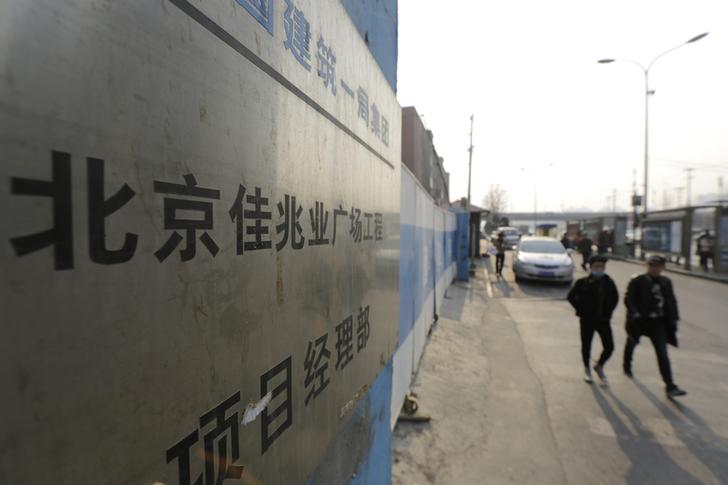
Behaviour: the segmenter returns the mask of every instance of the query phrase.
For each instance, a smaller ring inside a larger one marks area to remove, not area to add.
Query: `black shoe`
[[[678,397],[687,395],[687,393],[685,390],[681,389],[677,386],[673,386],[673,387],[666,389],[666,393],[668,397]]]

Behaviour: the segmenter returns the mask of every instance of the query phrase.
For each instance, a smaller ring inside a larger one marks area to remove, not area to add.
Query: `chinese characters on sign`
[[[240,480],[245,470],[241,462],[239,439],[241,423],[238,410],[241,404],[241,392],[237,391],[224,401],[199,417],[199,428],[192,431],[166,450],[166,464],[176,463],[178,485],[222,485],[226,479]],[[290,355],[260,375],[260,399],[270,395],[268,403],[261,414],[260,443],[262,456],[294,424],[293,407],[294,398],[293,389],[294,368]],[[311,404],[326,390],[331,381],[329,366],[332,354],[328,347],[329,332],[324,334],[307,343],[303,365],[304,406]],[[336,327],[337,339],[336,346],[337,358],[336,367],[340,372],[359,353],[365,349],[369,336],[369,305],[359,308],[356,314],[356,354],[353,340],[354,332],[354,315],[349,315]],[[195,456],[202,456],[204,463],[199,471],[194,469],[193,460]]]
[[[273,217],[270,199],[260,186],[250,189],[238,184],[236,195],[228,212],[231,222],[235,224],[236,253],[240,255],[252,251],[274,249],[278,252],[289,246],[293,250],[300,250],[307,246],[335,246],[342,218],[349,218],[349,233],[354,243],[383,240],[382,214],[364,212],[359,208],[344,209],[341,205],[332,211],[321,201],[316,200],[307,212],[311,231],[304,234],[305,211],[295,195],[285,194],[277,204],[277,219]],[[214,259],[221,250],[213,235],[215,202],[222,199],[222,190],[199,186],[194,174],[184,174],[182,183],[153,180],[153,192],[163,195],[163,228],[171,232],[166,240],[153,254],[160,263],[168,259],[179,246],[180,261],[190,261],[198,255],[197,240]],[[72,156],[68,152],[51,151],[51,181],[14,177],[10,179],[11,193],[17,195],[47,197],[51,199],[53,226],[49,229],[23,236],[11,237],[10,242],[19,257],[53,246],[55,270],[69,270],[74,268],[73,225],[71,174]],[[106,234],[107,219],[132,201],[137,193],[126,183],[107,199],[104,189],[105,160],[87,157],[87,181],[89,258],[95,263],[107,265],[125,263],[134,257],[140,235],[126,232],[120,241],[108,241]],[[272,238],[271,226],[275,226],[276,238]]]
[[[285,36],[283,43],[284,47],[293,57],[297,63],[307,71],[311,72],[312,62],[311,42],[312,38],[311,25],[304,11],[297,6],[294,0],[281,0],[284,6],[282,17]],[[381,113],[376,103],[370,103],[369,97],[365,88],[360,86],[355,92],[344,79],[340,79],[340,84],[346,94],[357,102],[358,117],[377,139],[381,140],[384,145],[389,146],[390,139],[388,119]],[[337,58],[331,45],[326,42],[323,36],[319,33],[315,48],[315,73],[321,79],[324,86],[332,95],[337,96],[336,66]],[[272,35],[274,31],[273,27],[274,7],[275,0],[236,0],[250,15]]]

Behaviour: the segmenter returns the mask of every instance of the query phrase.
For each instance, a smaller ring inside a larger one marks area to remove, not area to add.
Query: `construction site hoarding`
[[[309,0],[174,0],[114,2],[82,0],[75,2],[8,0],[0,5],[0,112],[2,252],[2,319],[0,471],[6,484],[191,484],[233,482],[277,484],[304,483],[368,387],[390,359],[397,343],[399,262],[400,109],[393,92],[340,3]]]

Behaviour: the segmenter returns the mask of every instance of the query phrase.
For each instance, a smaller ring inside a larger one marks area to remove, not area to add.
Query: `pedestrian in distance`
[[[665,257],[653,255],[648,258],[646,273],[634,277],[629,283],[624,301],[627,309],[626,331],[628,336],[624,352],[623,369],[626,376],[633,378],[632,363],[634,350],[642,336],[647,336],[652,342],[657,358],[659,368],[668,397],[676,397],[688,394],[674,383],[668,353],[667,344],[678,347],[677,330],[679,311],[671,280],[662,275],[666,261]]]
[[[708,261],[710,260],[713,264],[714,240],[709,229],[697,239],[697,254],[700,259],[700,266],[705,271],[709,271]]]
[[[598,333],[601,339],[603,348],[601,355],[594,368],[601,381],[607,385],[607,380],[604,370],[604,366],[614,351],[614,342],[611,327],[611,317],[619,301],[618,290],[613,280],[605,273],[607,258],[601,255],[593,255],[589,261],[590,274],[577,280],[568,294],[567,299],[574,308],[580,321],[581,351],[584,368],[584,380],[588,383],[592,383],[590,363],[591,346],[594,333]]]
[[[494,244],[496,251],[496,275],[502,276],[502,272],[504,264],[505,259],[506,245],[504,237],[505,237],[504,232],[500,231],[498,235]]]
[[[609,231],[605,229],[601,231],[598,237],[597,249],[599,254],[607,254],[609,251]]]
[[[564,233],[563,236],[560,241],[564,248],[568,250],[569,249],[571,248],[571,242],[569,238],[567,233]]]
[[[582,268],[585,272],[587,269],[587,265],[590,259],[592,254],[592,250],[593,242],[586,233],[580,233],[580,239],[578,243],[578,249],[582,256]]]

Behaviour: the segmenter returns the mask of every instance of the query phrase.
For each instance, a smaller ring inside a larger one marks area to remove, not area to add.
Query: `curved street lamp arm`
[[[646,69],[644,70],[648,71],[651,67],[658,59],[671,52],[677,49],[686,45],[687,45],[687,42],[684,42],[667,50],[661,53],[651,60]]]
[[[681,47],[686,45],[697,41],[703,38],[709,34],[705,32],[690,39],[661,53],[654,58],[652,60],[647,66],[646,71],[648,71],[651,67],[658,59],[671,52]]]

